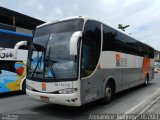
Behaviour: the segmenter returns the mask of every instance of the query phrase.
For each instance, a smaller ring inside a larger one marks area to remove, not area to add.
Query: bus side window
[[[93,70],[92,71],[91,57],[91,48],[85,44],[84,44],[82,48],[82,66],[83,76],[87,76],[91,74]]]
[[[96,46],[96,42],[95,44],[94,42],[89,40],[85,40],[84,44],[83,42],[82,51],[82,69],[83,73],[82,73],[83,75],[81,76],[85,77],[90,75],[95,69],[97,65],[99,58],[99,56],[100,52],[99,54],[100,49]]]
[[[86,77],[92,74],[96,67],[98,63],[100,54],[101,42],[101,32],[100,23],[98,22],[92,21],[88,20],[90,21],[87,21],[86,26],[84,30],[84,35],[82,41],[82,60],[81,73],[81,77]]]

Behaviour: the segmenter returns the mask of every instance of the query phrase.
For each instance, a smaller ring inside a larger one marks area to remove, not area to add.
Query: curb
[[[131,109],[124,114],[138,114],[136,115],[141,114],[142,114],[146,111],[155,103],[160,99],[160,89],[158,89],[158,91],[152,95],[152,96],[145,100],[141,102]]]

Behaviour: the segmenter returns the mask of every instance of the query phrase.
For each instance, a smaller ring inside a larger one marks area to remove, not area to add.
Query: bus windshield
[[[70,39],[72,35],[75,31],[82,31],[83,21],[79,19],[77,20],[73,20],[62,22],[52,24],[42,27],[38,28],[35,32],[34,38],[33,39],[33,43],[31,47],[31,49],[29,53],[28,72],[28,77],[31,78],[45,78],[45,80],[49,79],[50,80],[60,80],[73,79],[77,78],[77,67],[78,65],[77,56],[70,55],[69,50]]]

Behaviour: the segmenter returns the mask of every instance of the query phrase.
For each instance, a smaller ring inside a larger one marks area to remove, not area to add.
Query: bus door
[[[103,75],[100,74],[103,73],[97,70],[95,71],[96,68],[98,63],[100,51],[99,48],[97,48],[95,43],[90,41],[85,40],[87,41],[85,42],[83,42],[81,56],[82,56],[81,61],[81,76],[82,80],[81,88],[83,92],[82,93],[83,98],[83,102],[86,103],[98,98],[100,94],[100,89],[103,88],[99,86],[101,86],[101,82]]]
[[[101,28],[101,24],[98,22],[89,20],[89,21],[86,22],[85,27],[83,33],[81,51],[81,68],[80,72],[81,72],[80,76],[81,80],[81,100],[82,104],[90,102],[101,97],[100,94],[102,90],[102,84],[104,77],[103,72],[99,69],[98,71],[98,64],[100,56],[101,50],[101,32],[102,34]]]

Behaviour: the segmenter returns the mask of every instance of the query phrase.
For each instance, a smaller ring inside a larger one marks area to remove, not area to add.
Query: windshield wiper
[[[42,59],[43,52],[40,58],[39,58],[36,66],[34,70],[33,69],[32,78],[34,76],[35,72],[36,71],[39,64]]]
[[[50,46],[48,54],[48,56],[46,56],[47,64],[46,64],[48,69],[51,70],[52,77],[56,80],[56,77],[54,71],[52,67],[53,63],[57,63],[57,61],[52,60],[50,55],[51,51],[51,46]],[[47,72],[48,72],[48,71],[47,70]]]
[[[43,53],[41,55],[40,57],[38,54],[36,60],[37,58],[36,62],[37,60],[37,63],[35,67],[34,70],[31,71],[33,72],[29,71],[30,72],[32,77],[34,77],[34,75],[37,69],[39,64],[40,64],[42,59],[43,57],[44,52],[43,51],[39,51],[37,50],[33,44],[31,45],[32,49],[32,54],[33,56],[33,51],[36,51],[39,55],[39,52]],[[32,58],[31,61],[29,59],[29,66],[31,66],[31,62],[34,60]],[[38,60],[38,58],[39,58],[39,59]],[[40,65],[40,66],[41,66],[42,65]]]

